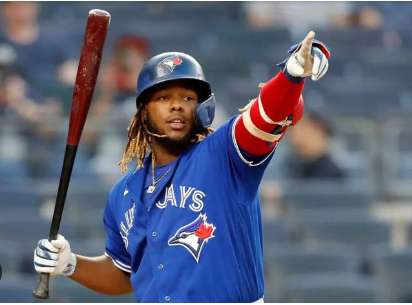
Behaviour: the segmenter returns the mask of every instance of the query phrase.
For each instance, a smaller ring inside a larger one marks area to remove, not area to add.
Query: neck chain
[[[147,193],[152,194],[156,189],[156,184],[159,182],[171,171],[172,167],[167,170],[156,182],[155,179],[155,166],[154,162],[155,162],[154,154],[152,152],[152,185],[147,189]]]

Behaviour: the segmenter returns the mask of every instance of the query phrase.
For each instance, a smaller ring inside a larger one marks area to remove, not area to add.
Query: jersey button
[[[152,236],[155,237],[157,236],[157,232],[153,231],[155,232],[152,232]]]
[[[159,270],[161,270],[165,267],[161,264],[159,264],[158,267]]]
[[[165,301],[169,302],[170,300],[170,296],[166,296],[165,299]]]

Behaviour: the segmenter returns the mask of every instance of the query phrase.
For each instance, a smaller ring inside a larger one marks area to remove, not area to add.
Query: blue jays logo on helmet
[[[215,237],[213,234],[216,228],[213,224],[208,224],[206,214],[200,214],[197,219],[190,223],[178,229],[174,236],[168,241],[168,245],[175,246],[179,245],[185,247],[191,254],[195,259],[198,264],[200,255],[204,245],[210,239]]]
[[[170,73],[171,71],[172,73],[176,66],[181,65],[183,61],[180,59],[178,55],[174,55],[170,57],[168,57],[164,59],[160,62],[159,61],[158,66],[165,66],[170,69]]]
[[[194,58],[187,54],[178,52],[170,52],[157,55],[147,61],[143,67],[138,77],[136,103],[137,106],[145,102],[142,93],[155,86],[164,82],[183,79],[188,80],[196,84],[197,91],[205,96],[196,107],[194,111],[194,119],[197,126],[204,128],[209,127],[212,123],[214,118],[216,101],[214,95],[211,90],[210,84],[206,80],[201,66]]]

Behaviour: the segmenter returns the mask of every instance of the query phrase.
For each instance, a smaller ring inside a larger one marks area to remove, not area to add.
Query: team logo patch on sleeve
[[[168,245],[173,246],[179,245],[185,247],[192,255],[198,264],[202,249],[205,243],[207,243],[209,239],[214,238],[213,234],[216,228],[213,224],[208,224],[206,214],[200,214],[197,219],[190,223],[178,229],[174,236],[168,241]]]
[[[157,64],[160,66],[164,66],[168,68],[169,68],[170,72],[173,72],[176,66],[181,65],[183,61],[176,55],[174,56],[168,57],[163,60]]]

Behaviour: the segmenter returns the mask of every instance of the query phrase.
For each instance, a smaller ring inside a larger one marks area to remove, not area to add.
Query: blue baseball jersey
[[[146,191],[152,183],[150,155],[145,159],[144,166],[138,170],[134,168],[117,182],[110,192],[104,215],[104,224],[107,232],[106,253],[118,268],[129,273],[135,296],[138,302],[255,302],[264,296],[263,251],[261,216],[258,190],[264,171],[273,155],[274,150],[266,157],[255,163],[246,159],[236,144],[234,130],[238,116],[231,119],[201,142],[190,147],[172,163],[156,167],[155,179],[159,181],[154,192],[150,194]]]

